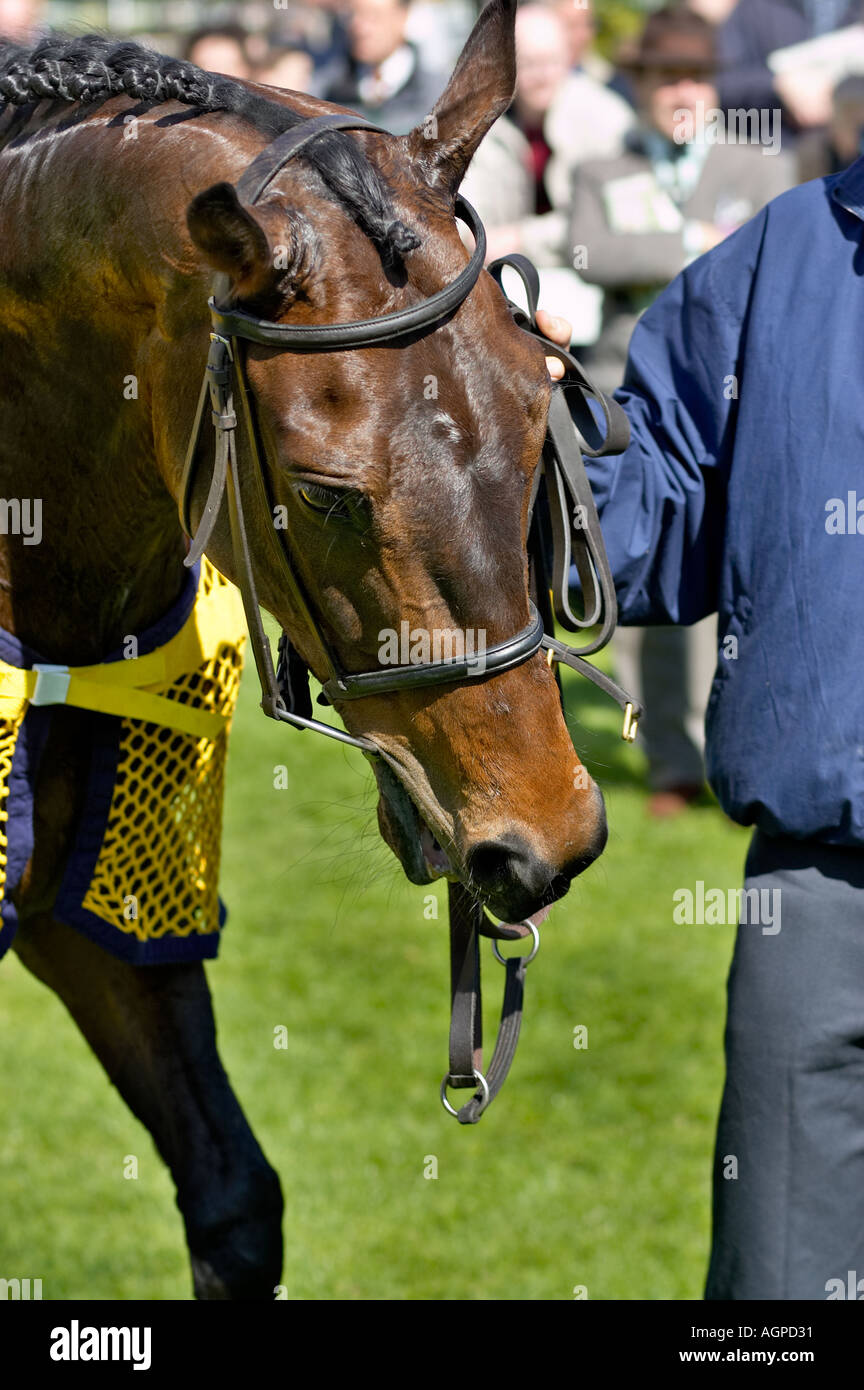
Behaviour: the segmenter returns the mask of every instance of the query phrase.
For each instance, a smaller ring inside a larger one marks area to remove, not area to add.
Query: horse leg
[[[217,1052],[214,1017],[204,970],[201,962],[135,967],[119,960],[46,913],[23,921],[13,944],[23,963],[34,975],[58,994],[130,1109],[147,1128],[173,1176],[191,1258],[195,1296],[200,1299],[272,1299],[281,1274],[283,1201],[278,1177],[265,1158],[234,1095]]]

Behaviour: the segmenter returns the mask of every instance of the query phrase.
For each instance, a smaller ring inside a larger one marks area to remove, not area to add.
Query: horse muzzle
[[[382,761],[375,767],[379,790],[378,820],[382,836],[398,858],[409,881],[424,885],[443,877],[464,884],[499,920],[519,921],[556,902],[566,894],[573,879],[585,869],[602,853],[608,834],[603,798],[596,785],[587,812],[591,822],[587,827],[582,819],[568,841],[568,848],[555,857],[517,828],[505,828],[477,836],[446,834],[432,823],[432,816],[420,809],[399,776]]]

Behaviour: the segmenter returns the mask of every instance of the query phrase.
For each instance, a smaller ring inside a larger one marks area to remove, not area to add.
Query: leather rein
[[[547,353],[562,360],[575,391],[552,391],[543,457],[535,476],[532,514],[540,495],[552,538],[553,574],[547,581],[545,548],[533,527],[530,555],[537,603],[570,631],[599,627],[592,641],[575,649],[546,634],[544,619],[529,598],[530,621],[519,633],[484,650],[483,662],[460,657],[354,673],[345,671],[321,630],[281,530],[269,525],[279,576],[323,654],[327,674],[319,701],[324,704],[493,676],[525,662],[543,648],[550,665],[566,664],[611,696],[625,711],[623,738],[632,742],[642,707],[584,658],[607,644],[618,620],[615,591],[582,456],[622,452],[630,433],[623,409],[592,386],[575,358],[541,334],[535,322],[539,284],[536,270],[524,257],[512,255],[488,267],[499,281],[505,265],[520,276],[528,297],[528,314],[510,303],[515,322],[538,338]],[[454,211],[475,236],[475,250],[454,280],[419,304],[370,319],[331,325],[290,325],[257,318],[229,304],[230,278],[218,274],[209,303],[212,326],[210,348],[187,451],[180,489],[180,520],[191,542],[185,565],[195,565],[210,540],[226,495],[235,574],[242,598],[262,694],[261,706],[267,716],[357,747],[370,757],[383,755],[376,743],[313,718],[306,663],[283,631],[276,668],[262,620],[246,522],[246,505],[238,460],[237,435],[241,418],[251,457],[248,504],[253,513],[274,516],[274,503],[246,371],[244,343],[248,341],[295,352],[331,352],[395,342],[434,330],[455,312],[473,288],[483,268],[487,243],[482,223],[470,203],[458,196]],[[464,885],[449,882],[452,1005],[448,1072],[440,1088],[443,1105],[463,1124],[475,1123],[502,1086],[513,1058],[521,1024],[525,970],[539,947],[539,930],[532,922],[496,925]],[[253,206],[282,168],[310,141],[325,132],[357,129],[389,134],[361,117],[333,113],[304,121],[273,140],[248,166],[235,187],[239,198]],[[496,955],[507,970],[499,1037],[486,1075],[482,1071],[479,935],[492,937]],[[190,518],[199,449],[207,420],[207,403],[216,443],[210,486],[196,530]],[[535,938],[530,955],[504,961],[496,942],[529,937]],[[576,564],[584,599],[583,616],[573,614],[569,601],[570,562]],[[457,1113],[446,1098],[446,1088],[474,1088],[474,1094]],[[606,428],[601,431],[588,400],[592,398]]]

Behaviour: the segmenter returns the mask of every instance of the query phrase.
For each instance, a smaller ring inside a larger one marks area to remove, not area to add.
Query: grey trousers
[[[713,614],[691,627],[618,628],[612,643],[619,683],[646,706],[636,739],[643,741],[649,767],[649,783],[654,792],[684,785],[700,786],[705,780],[703,756],[705,710],[717,662],[717,616]]]
[[[727,1074],[719,1121],[714,1166],[713,1243],[705,1297],[714,1300],[824,1300],[830,1297],[864,1299],[864,851],[768,837],[756,831],[748,854],[745,887],[766,890],[780,909],[779,932],[741,918],[728,985]]]

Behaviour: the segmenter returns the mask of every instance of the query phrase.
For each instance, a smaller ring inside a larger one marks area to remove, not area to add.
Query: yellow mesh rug
[[[7,634],[0,634],[0,956],[8,947],[18,921],[8,891],[17,884],[32,850],[32,790],[52,711],[59,702],[92,710],[91,762],[85,807],[55,907],[55,915],[123,958],[139,964],[214,956],[224,912],[217,894],[227,737],[238,694],[246,629],[239,593],[205,560],[170,614],[138,640],[137,651],[94,667],[29,669],[28,653]]]

